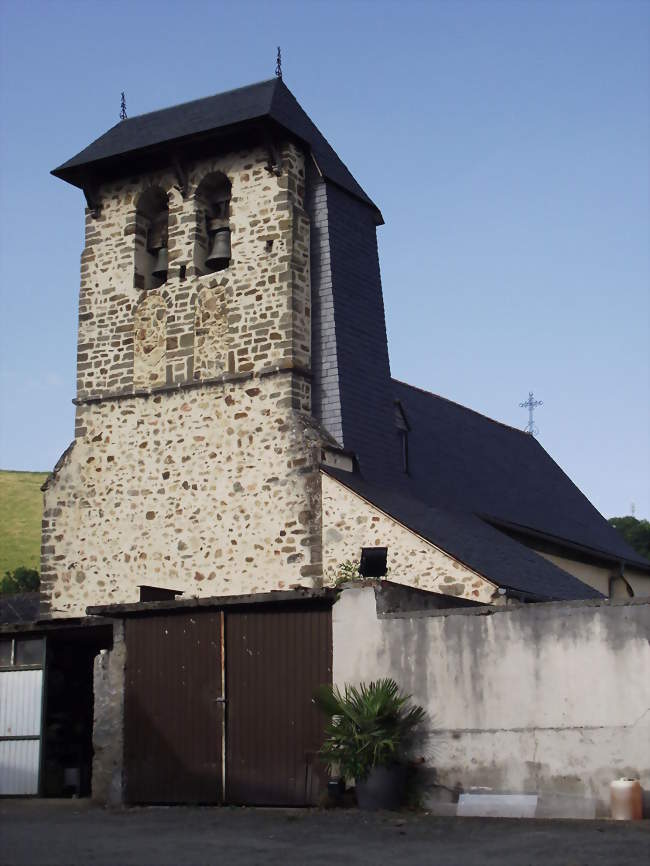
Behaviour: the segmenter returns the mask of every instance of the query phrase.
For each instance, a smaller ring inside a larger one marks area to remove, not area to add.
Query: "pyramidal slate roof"
[[[423,501],[442,507],[469,512],[505,528],[564,541],[570,545],[650,571],[650,563],[632,549],[623,538],[596,509],[548,454],[534,436],[498,422],[449,400],[393,379],[394,394],[401,404],[409,427],[409,448],[410,484],[414,494]]]
[[[302,108],[282,79],[276,78],[122,120],[73,157],[52,171],[52,174],[76,186],[83,187],[90,173],[100,173],[111,165],[167,147],[182,147],[183,143],[196,139],[234,130],[242,125],[265,121],[272,121],[291,133],[309,147],[323,176],[373,208],[381,220],[379,210],[355,179],[328,142]]]

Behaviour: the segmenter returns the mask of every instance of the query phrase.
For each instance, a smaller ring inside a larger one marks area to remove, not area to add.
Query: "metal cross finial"
[[[529,393],[527,401],[520,403],[519,406],[523,408],[527,408],[529,412],[529,420],[527,425],[523,430],[533,436],[534,436],[539,432],[538,428],[535,426],[533,416],[534,409],[543,405],[543,401],[535,400],[532,391]]]
[[[278,78],[282,79],[282,68],[281,49],[279,45],[277,48],[277,58],[276,63],[275,74]]]
[[[127,119],[125,92],[122,90],[121,94],[120,121]]]

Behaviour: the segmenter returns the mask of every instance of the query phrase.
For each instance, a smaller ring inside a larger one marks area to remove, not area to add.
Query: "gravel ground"
[[[650,820],[627,824],[605,821],[560,821],[465,818],[443,818],[411,813],[362,813],[355,810],[339,811],[225,808],[137,808],[120,811],[103,810],[84,801],[0,800],[0,863],[4,866],[131,866],[190,866],[206,864],[237,866],[276,864],[283,866],[343,866],[397,864],[444,866],[497,866],[612,866],[650,863]]]

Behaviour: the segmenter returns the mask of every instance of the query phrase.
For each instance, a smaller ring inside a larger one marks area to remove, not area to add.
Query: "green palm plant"
[[[342,693],[337,687],[321,686],[316,692],[314,698],[316,704],[329,718],[320,755],[330,771],[335,766],[343,777],[360,781],[366,779],[374,766],[390,766],[399,762],[403,757],[415,727],[423,721],[426,712],[419,706],[408,706],[412,696],[401,694],[395,679],[385,678],[355,687],[346,684]]]

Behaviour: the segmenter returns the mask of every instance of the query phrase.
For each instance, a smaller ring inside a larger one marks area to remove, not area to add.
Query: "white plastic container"
[[[614,781],[610,784],[610,794],[611,818],[618,820],[640,820],[642,817],[642,790],[639,780],[635,779],[622,778]]]

